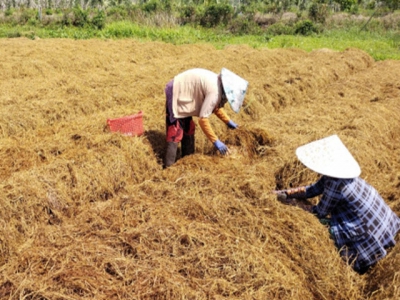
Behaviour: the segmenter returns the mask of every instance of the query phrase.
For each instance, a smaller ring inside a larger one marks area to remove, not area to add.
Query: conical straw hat
[[[358,177],[361,173],[360,166],[337,135],[333,135],[328,137],[321,139],[299,147],[296,150],[296,154],[299,160],[308,168],[320,174],[336,178],[341,178],[345,179]]]
[[[245,80],[239,76],[229,70],[225,68],[221,68],[221,79],[224,91],[228,101],[233,111],[237,113],[239,112],[244,100],[248,85],[248,81]]]

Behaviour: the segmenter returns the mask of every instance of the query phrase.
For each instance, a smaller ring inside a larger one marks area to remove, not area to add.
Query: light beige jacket
[[[214,110],[221,103],[222,87],[220,83],[219,75],[209,70],[199,68],[195,68],[183,72],[175,76],[173,86],[173,110],[175,118],[182,118],[192,116],[203,118],[207,118],[212,114]]]

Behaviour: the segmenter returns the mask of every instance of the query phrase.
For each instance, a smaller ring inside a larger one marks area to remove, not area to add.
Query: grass
[[[323,48],[328,48],[341,51],[347,48],[358,48],[367,52],[376,60],[400,59],[400,37],[399,33],[388,31],[384,33],[378,32],[361,31],[357,26],[350,29],[334,29],[328,30],[321,34],[308,36],[292,35],[269,36],[263,35],[243,35],[239,36],[216,30],[184,26],[165,28],[144,26],[125,21],[109,23],[103,30],[97,30],[90,28],[62,27],[41,27],[32,25],[18,26],[0,25],[0,38],[12,38],[24,36],[30,38],[58,38],[89,39],[93,38],[112,39],[133,38],[144,41],[161,41],[174,44],[212,43],[218,50],[230,44],[246,44],[255,48],[298,48],[307,51]]]
[[[360,32],[354,29],[349,31],[341,30],[336,30],[330,31],[318,36],[278,36],[270,39],[267,44],[269,48],[299,48],[307,51],[311,51],[316,49],[327,48],[341,51],[350,48],[358,48],[363,50],[370,54],[375,60],[400,59],[400,43],[395,35],[391,36],[390,33],[383,35],[367,32]]]

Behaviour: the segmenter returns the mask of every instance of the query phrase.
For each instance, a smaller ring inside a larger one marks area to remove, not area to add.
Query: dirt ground
[[[300,145],[334,134],[338,134],[360,164],[363,178],[377,189],[396,213],[400,214],[400,61],[375,61],[366,53],[353,48],[340,52],[323,49],[308,53],[297,49],[254,49],[244,46],[230,46],[218,51],[210,45],[188,45],[178,46],[161,43],[142,43],[131,40],[71,40],[65,39],[31,40],[23,39],[0,39],[0,299],[335,299],[400,299],[400,243],[369,273],[359,276],[341,260],[325,227],[312,215],[299,208],[283,205],[270,193],[272,189],[311,184],[319,177],[296,160],[295,149]],[[201,67],[217,72],[226,67],[249,81],[249,88],[242,111],[237,115],[226,106],[226,111],[240,127],[232,132],[213,115],[210,120],[217,135],[233,151],[229,157],[220,157],[197,125],[196,132],[196,154],[178,160],[176,164],[164,171],[162,167],[165,143],[164,86],[179,72],[195,67]],[[138,138],[109,132],[106,120],[132,114],[143,111],[145,134]]]

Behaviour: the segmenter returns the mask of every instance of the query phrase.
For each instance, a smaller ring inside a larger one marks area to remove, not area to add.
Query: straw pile
[[[368,274],[359,276],[341,260],[324,226],[313,216],[297,207],[283,205],[269,192],[274,189],[309,184],[318,176],[304,167],[295,158],[295,149],[302,144],[337,133],[359,162],[363,177],[379,191],[393,210],[400,214],[400,61],[376,62],[364,52],[354,49],[338,52],[325,49],[308,53],[298,50],[257,50],[244,46],[230,46],[218,51],[209,45],[176,46],[160,43],[142,43],[135,41],[91,40],[87,41],[11,39],[0,42],[0,225],[0,299],[398,299],[400,295],[400,243]],[[247,79],[250,84],[244,107],[238,115],[225,109],[240,126],[240,130],[230,131],[214,115],[211,122],[218,136],[233,151],[230,157],[220,157],[197,126],[196,154],[179,160],[170,169],[162,170],[165,141],[164,108],[164,86],[173,76],[191,67],[202,67],[218,72],[223,66]],[[138,138],[109,132],[105,120],[139,112],[144,111],[145,134]]]

